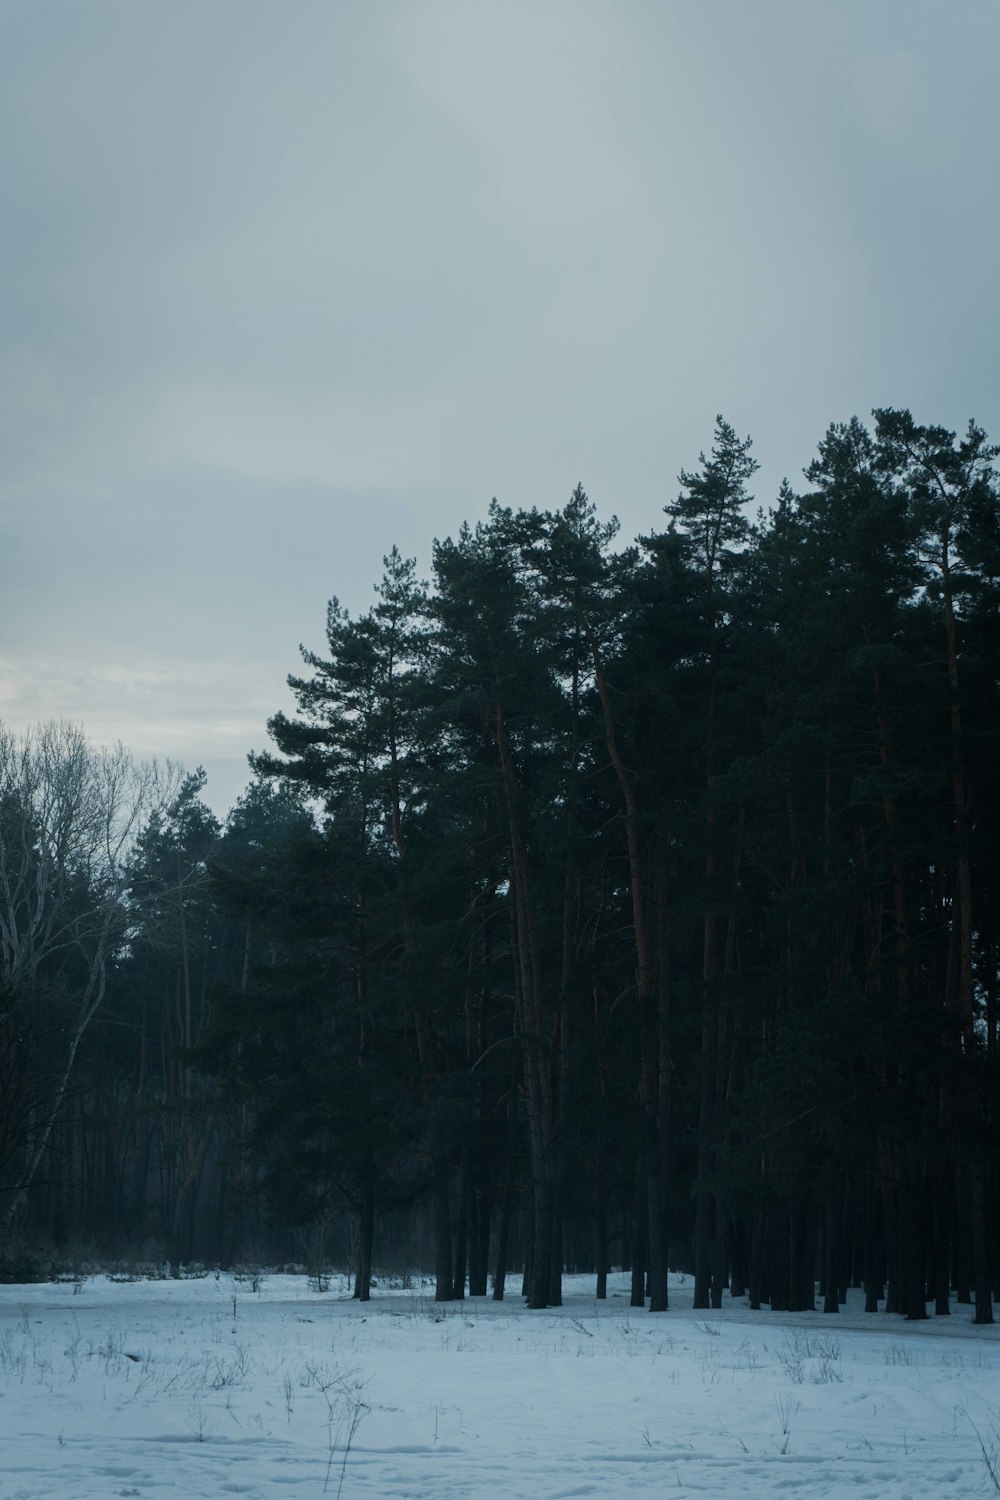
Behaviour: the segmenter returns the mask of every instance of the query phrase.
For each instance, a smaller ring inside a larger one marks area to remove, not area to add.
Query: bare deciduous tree
[[[8,1060],[18,1081],[16,1103],[9,1097],[1,1116],[5,1137],[0,1143],[0,1168],[10,1168],[0,1232],[7,1234],[43,1157],[57,1113],[67,1093],[80,1043],[103,1000],[109,962],[127,939],[130,916],[127,894],[130,855],[136,836],[154,810],[168,801],[176,781],[176,769],[137,760],[120,744],[109,750],[95,748],[78,725],[51,721],[21,736],[0,723],[0,1020]]]

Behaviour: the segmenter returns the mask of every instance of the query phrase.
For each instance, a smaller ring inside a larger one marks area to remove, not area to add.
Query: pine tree
[[[723,1276],[724,1240],[724,1211],[712,1194],[713,1150],[720,1087],[719,1050],[724,1019],[723,998],[727,965],[720,942],[720,844],[713,790],[719,767],[720,694],[723,682],[721,657],[726,648],[726,629],[731,610],[735,571],[750,529],[744,512],[751,499],[745,487],[758,466],[750,454],[751,438],[740,440],[731,425],[719,415],[711,456],[700,455],[701,471],[680,473],[681,493],[666,513],[687,541],[690,563],[703,578],[706,667],[705,749],[704,756],[705,797],[702,1034],[698,1148],[698,1190],[695,1235],[695,1307],[719,1306]]]

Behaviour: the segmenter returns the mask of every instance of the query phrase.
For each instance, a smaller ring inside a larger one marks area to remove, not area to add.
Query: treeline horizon
[[[602,1297],[612,1264],[632,1270],[632,1305],[666,1310],[668,1269],[693,1275],[695,1307],[718,1307],[725,1293],[779,1309],[838,1309],[849,1286],[864,1286],[867,1307],[920,1318],[968,1303],[985,1324],[1000,1293],[1000,1137],[997,1130],[1000,942],[1000,451],[973,422],[962,436],[887,408],[827,429],[800,493],[789,486],[751,520],[752,448],[724,419],[653,531],[623,548],[580,487],[555,511],[491,506],[486,519],[435,545],[429,582],[393,547],[370,611],[354,617],[330,600],[325,644],[290,681],[295,706],[268,721],[273,749],[250,757],[255,779],[222,824],[202,802],[203,772],[160,788],[58,728],[0,744],[0,1271],[36,1244],[159,1245],[175,1272],[192,1260],[226,1265],[348,1226],[355,1295],[366,1299],[380,1258],[433,1272],[438,1299],[520,1290],[534,1309],[559,1304],[564,1269],[592,1269]]]

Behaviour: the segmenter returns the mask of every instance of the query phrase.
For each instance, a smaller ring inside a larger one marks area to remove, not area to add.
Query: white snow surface
[[[86,1500],[122,1496],[216,1500],[227,1496],[405,1500],[564,1500],[582,1496],[855,1497],[859,1500],[937,1500],[995,1494],[1000,1483],[1000,1328],[975,1328],[967,1306],[922,1324],[862,1312],[859,1293],[838,1316],[754,1312],[727,1295],[721,1311],[693,1312],[690,1283],[674,1277],[670,1313],[630,1309],[626,1276],[611,1277],[608,1301],[595,1301],[593,1277],[566,1277],[563,1307],[529,1313],[518,1296],[435,1305],[429,1288],[379,1287],[369,1305],[350,1300],[343,1279],[318,1294],[304,1276],[266,1275],[257,1293],[248,1280],[211,1272],[201,1279],[120,1281],[97,1276],[76,1284],[0,1286],[0,1500]]]

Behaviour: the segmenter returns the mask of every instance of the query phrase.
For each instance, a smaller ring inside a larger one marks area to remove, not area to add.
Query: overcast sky
[[[1000,4],[997,0],[326,0],[1,0],[0,34],[0,716],[19,729],[50,715],[81,721],[94,739],[207,766],[210,801],[223,812],[246,780],[245,752],[266,745],[266,717],[291,703],[284,678],[299,666],[298,642],[321,650],[328,597],[364,611],[393,542],[428,570],[431,540],[482,516],[491,495],[510,505],[559,505],[579,480],[628,536],[654,528],[722,413],[756,444],[758,501],[770,504],[784,473],[796,483],[828,424],[882,405],[909,406],[918,420],[963,426],[970,416],[1000,437],[998,199]]]

